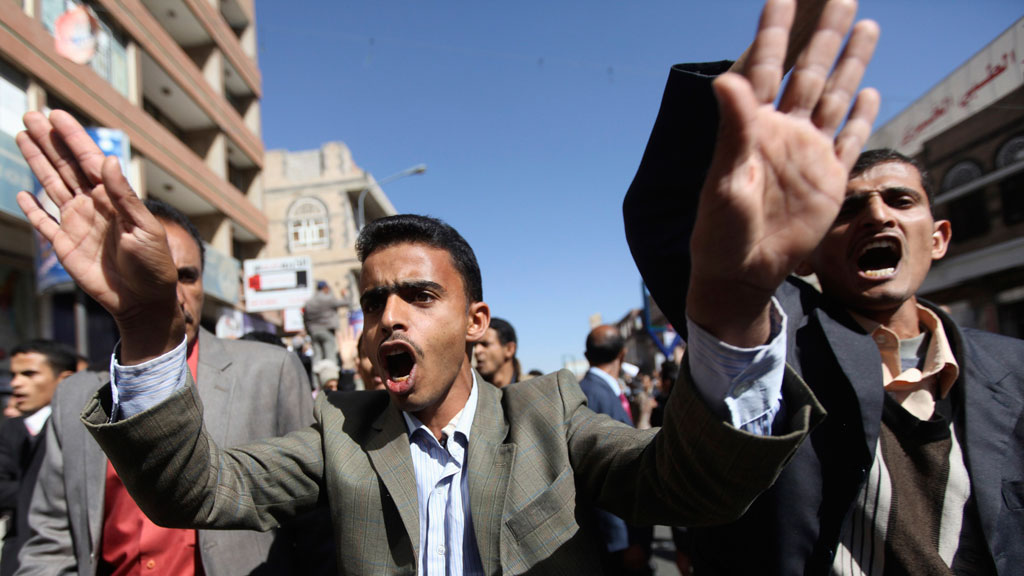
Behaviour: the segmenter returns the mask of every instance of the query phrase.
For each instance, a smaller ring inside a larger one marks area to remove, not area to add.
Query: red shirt
[[[163,528],[152,523],[137,506],[128,493],[113,467],[108,460],[104,499],[104,518],[98,574],[102,576],[146,576],[150,575],[185,576],[203,576],[201,559],[197,545],[197,534],[195,530]],[[198,347],[197,342],[188,353],[188,364],[194,380],[197,370]]]

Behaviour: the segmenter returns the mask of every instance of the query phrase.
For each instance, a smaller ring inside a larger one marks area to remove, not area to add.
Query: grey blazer
[[[33,535],[20,552],[21,568],[17,574],[96,574],[103,520],[106,457],[84,427],[80,418],[81,410],[91,396],[109,381],[108,373],[78,373],[59,384],[53,402],[53,413],[48,423],[47,451],[29,512]],[[260,343],[222,340],[202,329],[199,336],[199,391],[207,408],[205,426],[217,443],[229,446],[280,435],[305,427],[312,422],[312,400],[307,377],[298,358],[284,349]],[[275,532],[203,531],[197,536],[205,573],[212,576],[249,574],[279,562],[286,565],[290,546],[275,543]]]
[[[589,410],[574,378],[567,370],[500,389],[480,382],[478,407],[471,430],[466,463],[471,516],[484,570],[489,574],[601,574],[595,528],[585,512],[594,503],[634,523],[687,524],[725,521],[739,516],[772,481],[823,411],[796,376],[791,373],[784,384],[788,421],[779,423],[780,436],[759,438],[736,430],[711,414],[689,384],[688,370],[672,392],[664,429],[640,431]],[[386,392],[340,393],[317,399],[314,426],[280,438],[228,450],[220,450],[203,427],[202,405],[191,384],[147,412],[109,425],[110,389],[104,389],[88,403],[82,417],[143,509],[158,522],[181,526],[268,529],[285,519],[321,504],[330,506],[340,573],[415,575],[419,553],[417,494],[406,425]]]

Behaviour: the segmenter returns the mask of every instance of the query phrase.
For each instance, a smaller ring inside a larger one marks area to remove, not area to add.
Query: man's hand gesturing
[[[725,342],[746,347],[763,344],[769,335],[768,303],[776,288],[816,247],[834,221],[845,196],[847,176],[871,130],[880,103],[878,93],[868,88],[859,93],[848,118],[845,117],[877,41],[878,25],[866,20],[854,25],[845,49],[841,45],[854,19],[857,4],[852,0],[829,0],[807,45],[800,53],[788,83],[776,108],[795,5],[794,0],[768,0],[762,13],[757,35],[744,63],[743,74],[725,73],[714,84],[722,119],[714,155],[701,195],[691,246],[693,262],[687,309],[691,319]]]
[[[52,244],[59,260],[78,286],[110,312],[119,326],[122,340],[121,361],[127,364],[137,363],[156,356],[180,344],[184,335],[184,325],[177,299],[177,272],[169,251],[163,225],[147,211],[121,172],[117,158],[105,157],[78,122],[66,112],[55,110],[47,118],[39,112],[29,112],[24,116],[25,131],[18,134],[16,140],[20,150],[47,194],[60,210],[59,222],[48,214],[33,195],[25,191],[18,193],[18,203],[35,229]]]

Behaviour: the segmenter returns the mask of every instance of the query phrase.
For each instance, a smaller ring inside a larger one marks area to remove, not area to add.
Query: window
[[[986,200],[985,189],[981,188],[949,202],[949,219],[953,230],[952,241],[957,243],[975,238],[986,234],[990,229],[990,222]],[[981,176],[983,172],[981,166],[973,160],[964,160],[951,167],[943,177],[941,193],[945,193],[965,185]]]
[[[1002,205],[1002,214],[1003,220],[1006,225],[1016,224],[1024,221],[1024,170],[1009,176],[1000,183],[1000,190]],[[1011,138],[999,148],[995,158],[995,165],[998,170],[1024,161],[1024,135],[1018,135]]]
[[[328,248],[330,243],[330,231],[328,211],[324,203],[318,199],[310,197],[298,199],[290,206],[287,217],[288,225],[288,242],[289,252],[305,250],[315,250]]]
[[[99,30],[96,36],[96,46],[95,53],[88,65],[99,75],[106,80],[121,94],[127,96],[128,92],[128,67],[125,35],[113,24],[113,19],[105,8],[92,2],[83,2],[79,0],[41,0],[41,20],[52,35],[54,33],[56,20],[66,11],[84,3],[94,14],[98,23]]]

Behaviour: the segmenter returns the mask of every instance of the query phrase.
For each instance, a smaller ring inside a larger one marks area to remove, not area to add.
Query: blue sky
[[[519,356],[525,369],[555,370],[569,357],[581,358],[590,315],[599,314],[610,323],[641,304],[640,279],[625,242],[620,204],[641,157],[659,105],[669,67],[674,63],[735,58],[751,41],[761,3],[747,0],[614,2],[603,0],[504,3],[456,0],[330,0],[256,1],[259,61],[263,76],[263,135],[267,149],[311,150],[332,139],[347,142],[357,164],[379,179],[421,162],[429,165],[426,174],[398,180],[384,188],[399,211],[439,216],[457,228],[474,248],[482,269],[485,299],[495,315],[508,319],[519,333]],[[880,22],[881,42],[864,84],[880,89],[883,103],[878,125],[895,115],[1024,15],[1020,1],[972,0],[864,0],[859,15]]]

